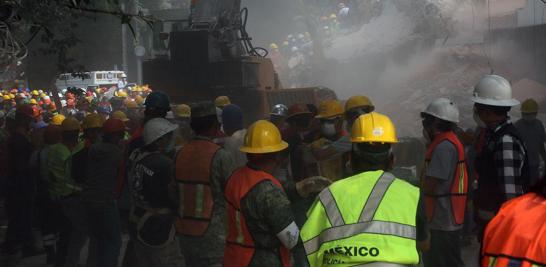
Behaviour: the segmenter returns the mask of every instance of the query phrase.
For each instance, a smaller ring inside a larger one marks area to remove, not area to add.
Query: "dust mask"
[[[476,123],[478,127],[483,128],[487,128],[486,124],[483,121],[475,111],[473,114],[473,118]]]

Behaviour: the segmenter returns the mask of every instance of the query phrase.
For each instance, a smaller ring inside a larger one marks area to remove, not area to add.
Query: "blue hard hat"
[[[150,93],[146,98],[144,105],[147,108],[159,108],[167,110],[167,111],[171,109],[170,106],[170,101],[168,96],[164,93],[159,91],[155,91],[155,92]]]

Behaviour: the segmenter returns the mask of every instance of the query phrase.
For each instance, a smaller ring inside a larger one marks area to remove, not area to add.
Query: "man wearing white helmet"
[[[475,168],[479,176],[478,185],[474,201],[477,211],[477,220],[480,231],[478,236],[481,240],[483,231],[488,222],[494,217],[503,203],[525,193],[529,183],[527,155],[526,149],[518,131],[509,119],[508,113],[513,106],[519,105],[519,101],[512,98],[512,91],[510,83],[503,77],[496,75],[487,75],[475,86],[472,100],[474,104],[474,118],[479,127],[486,128],[486,137],[484,147],[476,157]]]
[[[165,155],[174,147],[173,132],[177,129],[176,125],[163,118],[155,118],[148,121],[145,125],[143,131],[144,146],[133,151],[129,159],[129,186],[133,205],[130,217],[130,234],[136,256],[141,266],[183,266],[183,260],[180,250],[179,243],[176,239],[174,227],[175,212],[178,203],[171,197],[170,185],[173,175],[173,161]]]
[[[466,203],[466,197],[468,186],[468,173],[465,160],[465,151],[462,143],[454,132],[459,120],[459,110],[454,102],[446,98],[438,98],[431,102],[427,108],[421,113],[423,129],[423,134],[428,143],[426,155],[426,167],[421,183],[421,191],[423,191],[426,214],[429,224],[431,236],[431,249],[423,254],[423,259],[425,266],[464,266],[461,254],[460,240],[461,230],[463,226]]]

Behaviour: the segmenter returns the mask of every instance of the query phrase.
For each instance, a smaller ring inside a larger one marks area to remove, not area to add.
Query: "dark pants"
[[[8,223],[6,238],[5,249],[8,254],[14,254],[20,252],[23,247],[31,242],[32,242],[32,215],[33,211],[34,197],[30,189],[26,189],[29,191],[25,192],[20,190],[8,190],[5,203],[7,211]]]
[[[57,259],[56,266],[62,266],[58,261],[64,261],[64,266],[67,267],[75,266],[79,263],[81,251],[88,239],[88,229],[87,218],[82,204],[80,198],[76,196],[67,197],[60,200],[62,211],[64,216],[58,244],[59,248]],[[88,266],[94,266],[89,261],[90,258],[88,256]],[[89,254],[94,253],[90,250]]]
[[[437,267],[441,266],[458,267],[464,267],[464,263],[462,259],[461,250],[461,242],[460,238],[461,232],[459,231],[445,231],[431,230],[431,237],[430,250],[423,254],[423,261],[425,267]]]
[[[89,228],[90,245],[96,245],[96,255],[88,255],[91,257],[96,257],[97,266],[104,267],[114,267],[118,266],[118,261],[122,242],[121,237],[121,227],[119,213],[115,202],[84,202],[84,206],[86,211]]]

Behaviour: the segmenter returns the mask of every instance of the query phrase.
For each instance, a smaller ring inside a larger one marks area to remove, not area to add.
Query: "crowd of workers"
[[[88,109],[80,120],[73,112],[55,116],[41,128],[34,127],[39,122],[32,104],[18,103],[13,118],[7,116],[4,129],[6,137],[2,144],[7,179],[3,187],[9,223],[3,249],[6,266],[15,266],[24,253],[34,250],[33,228],[40,230],[48,263],[57,266],[78,266],[81,252],[88,239],[87,266],[365,266],[410,266],[423,261],[424,266],[464,266],[461,254],[461,230],[472,205],[481,245],[480,266],[546,266],[545,233],[546,179],[539,179],[539,158],[546,160],[544,127],[537,118],[538,104],[531,99],[524,102],[521,109],[523,119],[512,125],[507,112],[520,103],[513,98],[509,82],[500,76],[486,75],[476,86],[471,100],[475,103],[473,112],[478,131],[473,136],[459,129],[459,108],[448,98],[434,99],[421,114],[424,137],[427,141],[426,165],[419,185],[412,185],[391,173],[395,159],[392,148],[398,141],[395,126],[389,117],[376,111],[370,99],[364,96],[352,96],[343,106],[338,100],[325,100],[317,107],[308,104],[274,105],[268,117],[244,128],[244,111],[227,97],[185,105],[171,105],[167,95],[157,90],[146,96],[141,109],[138,105],[131,118],[125,115],[130,101],[122,101],[107,113]],[[120,211],[117,202],[128,191],[131,207],[127,215]],[[130,237],[124,255],[120,255],[124,230]]]
[[[340,1],[335,7],[325,6],[321,12],[321,16],[316,17],[314,22],[318,25],[316,34],[321,37],[313,40],[309,32],[295,33],[288,34],[284,39],[279,42],[271,43],[269,47],[269,56],[273,63],[275,68],[279,73],[281,77],[286,77],[285,83],[289,88],[306,87],[305,81],[311,80],[309,78],[311,68],[312,58],[314,54],[314,40],[321,40],[323,46],[328,46],[332,38],[345,31],[354,24],[351,20],[351,13],[348,4]]]

